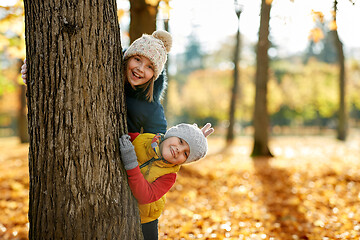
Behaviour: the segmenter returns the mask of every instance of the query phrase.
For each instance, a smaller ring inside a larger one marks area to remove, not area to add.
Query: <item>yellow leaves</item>
[[[315,29],[311,29],[310,33],[308,38],[311,40],[312,40],[316,43],[323,39],[324,37],[324,35],[321,29],[319,28],[313,28]]]
[[[0,20],[0,50],[6,49],[7,53],[9,54],[11,58],[20,58],[20,59],[25,57],[25,42],[24,38],[25,26],[23,19],[23,14],[24,14],[22,1],[16,1],[12,5],[2,8],[6,10]]]
[[[313,20],[314,22],[319,21],[321,23],[325,22],[324,21],[324,14],[322,12],[318,11],[316,11],[312,10],[311,13],[313,17]]]
[[[21,0],[17,0],[15,4],[13,5],[16,7],[23,7],[21,8],[25,7],[23,5],[23,1]]]
[[[332,20],[329,25],[329,29],[332,31],[338,30],[337,29],[337,24],[335,20]]]
[[[28,221],[27,217],[28,209],[28,192],[29,186],[27,158],[28,146],[27,144],[19,144],[17,138],[9,138],[7,139],[0,139],[0,214],[0,239],[27,239],[28,227],[27,228]]]
[[[157,6],[159,4],[160,0],[145,0],[146,4],[148,4],[152,6]]]
[[[24,32],[25,26],[23,21],[15,21],[17,22],[13,22],[11,25],[11,31],[15,33],[16,35],[21,36],[25,33]]]
[[[123,9],[118,9],[117,11],[118,21],[120,22],[123,16],[124,18],[125,15],[125,10]]]
[[[274,0],[266,0],[266,4],[269,5],[271,5],[273,1]]]
[[[310,33],[308,37],[308,39],[313,41],[316,43],[323,39],[324,37],[322,30],[318,27],[311,29]],[[311,13],[314,22],[320,22],[322,25],[324,22],[324,15],[322,12],[313,10],[312,9]]]
[[[3,51],[6,45],[7,46],[8,44],[8,40],[5,36],[0,34],[0,51]]]
[[[334,31],[337,30],[336,15],[336,11],[332,10],[334,11],[331,11],[332,19],[329,24],[329,27],[330,31]]]
[[[224,139],[210,137],[208,141],[211,154],[198,162],[182,167],[177,178],[177,182],[168,194],[164,213],[159,220],[159,239],[307,239],[316,240],[325,235],[327,239],[359,239],[360,235],[360,163],[358,159],[360,135],[348,139],[347,144],[340,143],[335,138],[323,137],[278,137],[273,139],[271,145],[278,150],[276,156],[270,160],[263,159],[256,163],[249,157],[252,141],[250,137],[238,138],[228,152],[218,152],[224,145]],[[15,139],[0,139],[0,213],[0,239],[27,239],[28,225],[27,219],[28,191],[27,145],[19,145]],[[286,149],[293,149],[293,154],[288,156]],[[243,152],[242,148],[249,149]],[[216,178],[212,177],[216,173]]]
[[[321,220],[316,220],[314,223],[315,226],[321,227],[321,228],[325,226],[325,223]]]
[[[159,9],[160,11],[166,19],[169,19],[170,17],[170,11],[172,8],[170,6],[168,1],[163,1],[163,4],[160,4]]]
[[[8,48],[8,52],[11,57],[14,58],[24,59],[26,55],[25,48],[22,46],[25,46],[25,44],[21,46],[15,46]]]
[[[358,239],[360,235],[360,211],[357,207],[360,203],[360,162],[356,161],[351,164],[345,160],[352,156],[358,156],[359,147],[352,149],[348,148],[351,144],[339,144],[336,140],[325,137],[319,137],[302,139],[296,138],[278,138],[272,144],[281,150],[276,157],[269,161],[265,160],[255,165],[248,157],[248,151],[243,152],[236,150],[242,147],[251,149],[252,141],[241,139],[226,153],[213,154],[198,162],[181,169],[175,185],[181,184],[180,190],[174,190],[169,193],[167,198],[166,213],[160,220],[160,235],[166,232],[166,239],[316,239],[320,236],[327,236],[327,239]],[[210,138],[209,143],[209,150],[222,144],[218,139]],[[219,172],[219,177],[215,179],[209,178],[212,172]],[[350,141],[358,146],[360,136]],[[288,156],[286,152],[290,148],[294,150],[292,156]],[[183,197],[189,195],[186,202],[180,201]],[[352,171],[347,170],[350,164]],[[248,161],[253,164],[243,164]]]
[[[315,28],[311,30],[309,37],[309,39],[313,40],[314,42],[318,42],[325,37],[321,29],[319,28]],[[311,15],[312,13],[313,20],[314,22],[318,22],[322,24],[324,24],[324,14],[321,12],[312,10]],[[328,25],[330,31],[334,31],[337,30],[336,16],[336,12],[335,11],[331,11],[332,18],[329,24]]]
[[[193,223],[191,222],[188,222],[184,223],[181,227],[181,232],[187,232],[191,231],[191,230],[193,227]]]

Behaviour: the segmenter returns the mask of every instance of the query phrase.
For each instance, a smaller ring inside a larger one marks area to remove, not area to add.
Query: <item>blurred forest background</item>
[[[272,42],[270,15],[270,6],[277,1],[264,0],[258,6],[262,21],[257,31],[265,30],[265,36],[260,33],[258,41],[251,41],[241,31],[241,27],[224,42],[219,42],[218,47],[208,52],[196,32],[196,26],[191,32],[182,51],[170,52],[167,69],[169,84],[163,102],[169,126],[181,122],[195,122],[201,126],[210,121],[217,131],[209,138],[210,154],[205,162],[185,167],[181,174],[179,185],[169,193],[169,206],[160,222],[160,230],[163,238],[180,239],[358,239],[360,226],[359,211],[354,208],[360,203],[359,151],[360,113],[360,48],[350,48],[338,33],[336,5],[338,1],[328,0],[333,7],[330,18],[326,18],[325,13],[315,10],[310,13],[313,19],[313,29],[308,32],[308,43],[305,51],[283,55],[277,54],[283,47]],[[0,239],[26,239],[28,227],[27,217],[28,193],[27,142],[29,141],[27,131],[26,86],[21,82],[20,69],[25,57],[24,9],[22,1],[13,1],[8,6],[7,1],[0,0],[0,160],[1,166],[0,183],[0,209],[5,211],[8,218],[0,217]],[[166,29],[171,33],[172,14],[175,0],[119,0],[118,5],[118,17],[121,25],[122,47],[126,47],[144,32],[151,33],[156,29]],[[234,20],[237,25],[246,9],[240,1],[234,1]],[[250,159],[250,156],[274,156],[272,163]],[[212,170],[215,163],[227,178]],[[359,2],[346,0],[339,1],[355,6]],[[221,147],[231,143],[233,147],[224,152]],[[261,49],[261,43],[268,40],[266,49]],[[259,138],[260,150],[256,150],[256,142]],[[208,188],[219,189],[215,193]],[[266,31],[270,24],[269,37]],[[236,203],[240,198],[243,205]],[[270,209],[266,214],[264,208]],[[266,20],[266,10],[269,15]]]
[[[268,113],[270,118],[270,134],[320,134],[336,130],[339,117],[339,59],[334,38],[332,34],[334,30],[333,19],[324,19],[324,13],[313,11],[314,28],[309,34],[308,48],[303,52],[282,57],[272,54],[283,46],[270,45],[269,52],[270,61],[268,81],[267,100]],[[234,54],[237,40],[235,35],[229,37],[227,41],[219,44],[217,49],[209,53],[204,51],[205,47],[201,43],[196,34],[191,33],[184,51],[169,55],[169,81],[168,92],[163,101],[170,126],[179,122],[195,122],[200,125],[209,122],[220,129],[216,133],[223,133],[229,124],[230,101],[233,88]],[[26,142],[26,116],[25,87],[21,80],[19,69],[25,56],[23,3],[19,1],[13,5],[1,7],[0,11],[0,133],[0,137],[19,136]],[[234,130],[236,135],[248,135],[253,133],[253,118],[255,102],[256,42],[241,41],[247,38],[241,35],[238,64],[239,68],[235,115]],[[360,70],[359,49],[348,49],[344,41],[346,89],[345,104],[347,118],[346,127],[350,129],[360,128]],[[171,20],[171,2],[147,1],[158,8],[153,18],[158,28],[165,28]],[[118,11],[124,45],[130,41],[131,33],[136,39],[136,29],[130,32],[130,4],[126,5]],[[141,27],[137,32],[143,32]]]

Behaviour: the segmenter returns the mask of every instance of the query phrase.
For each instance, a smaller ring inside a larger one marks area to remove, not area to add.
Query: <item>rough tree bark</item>
[[[268,74],[269,60],[267,51],[269,47],[269,27],[271,4],[267,4],[266,0],[262,0],[261,9],[261,15],[259,33],[259,38],[257,46],[256,71],[255,81],[256,87],[255,100],[255,104],[253,120],[254,132],[254,144],[252,154],[252,156],[273,156],[269,149],[268,144],[269,119],[267,105],[267,92]]]
[[[120,31],[116,13],[116,1],[89,1],[85,0],[45,1],[25,0],[26,50],[28,69],[28,116],[30,141],[29,152],[30,191],[29,196],[29,239],[142,239],[137,205],[127,184],[125,171],[122,166],[118,146],[118,137],[126,130],[126,123],[121,75],[121,52]]]

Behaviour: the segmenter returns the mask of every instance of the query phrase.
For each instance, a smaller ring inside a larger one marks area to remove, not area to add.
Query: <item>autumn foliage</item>
[[[233,146],[224,150],[224,139],[214,136],[209,139],[210,151],[206,158],[198,162],[182,167],[176,183],[168,195],[166,209],[159,221],[160,239],[286,239],[317,239],[321,240],[338,239],[360,239],[360,158],[360,134],[350,136],[347,142],[336,141],[334,136],[273,137],[269,144],[276,157],[271,159],[253,159],[249,157],[252,144],[251,137],[238,137]],[[27,219],[28,203],[28,189],[27,144],[19,144],[17,138],[2,138],[0,144],[0,239],[27,239],[28,223]]]
[[[164,239],[286,239],[317,239],[321,240],[338,239],[359,239],[360,235],[360,175],[359,170],[360,164],[359,157],[360,149],[359,136],[345,143],[339,142],[331,137],[279,137],[272,140],[270,145],[276,157],[272,159],[251,159],[249,155],[252,142],[251,138],[239,138],[233,146],[224,152],[221,148],[222,140],[211,139],[211,152],[207,158],[198,163],[183,167],[175,185],[168,197],[167,211],[160,219],[160,232]]]

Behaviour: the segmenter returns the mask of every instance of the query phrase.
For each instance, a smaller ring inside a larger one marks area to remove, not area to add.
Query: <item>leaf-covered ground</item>
[[[28,201],[29,192],[28,194],[29,184],[28,159],[28,144],[20,144],[18,138],[0,138],[0,239],[27,239],[28,229],[28,216],[27,218],[29,199]]]
[[[164,239],[309,239],[360,239],[360,138],[351,138],[345,143],[337,141],[331,137],[281,137],[272,139],[270,148],[277,157],[270,159],[259,159],[253,160],[249,157],[252,143],[251,138],[242,138],[237,140],[233,147],[229,149],[224,153],[220,147],[224,145],[221,140],[211,140],[211,152],[206,159],[182,168],[175,186],[168,195],[168,200],[166,212],[160,219],[160,232]]]
[[[247,137],[238,138],[233,146],[225,150],[223,140],[215,137],[209,139],[210,150],[207,157],[196,163],[185,166],[181,169],[176,183],[168,195],[166,209],[159,221],[160,239],[277,239],[281,240],[312,239],[326,240],[335,239],[360,239],[360,136],[353,135],[345,142],[338,141],[332,136],[292,137],[275,137],[271,139],[270,147],[276,157],[269,159],[258,159],[254,160],[249,157],[252,145],[252,139]],[[27,145],[18,143],[16,138],[0,139],[0,239],[27,239],[28,224],[27,220],[28,202],[28,190]]]

